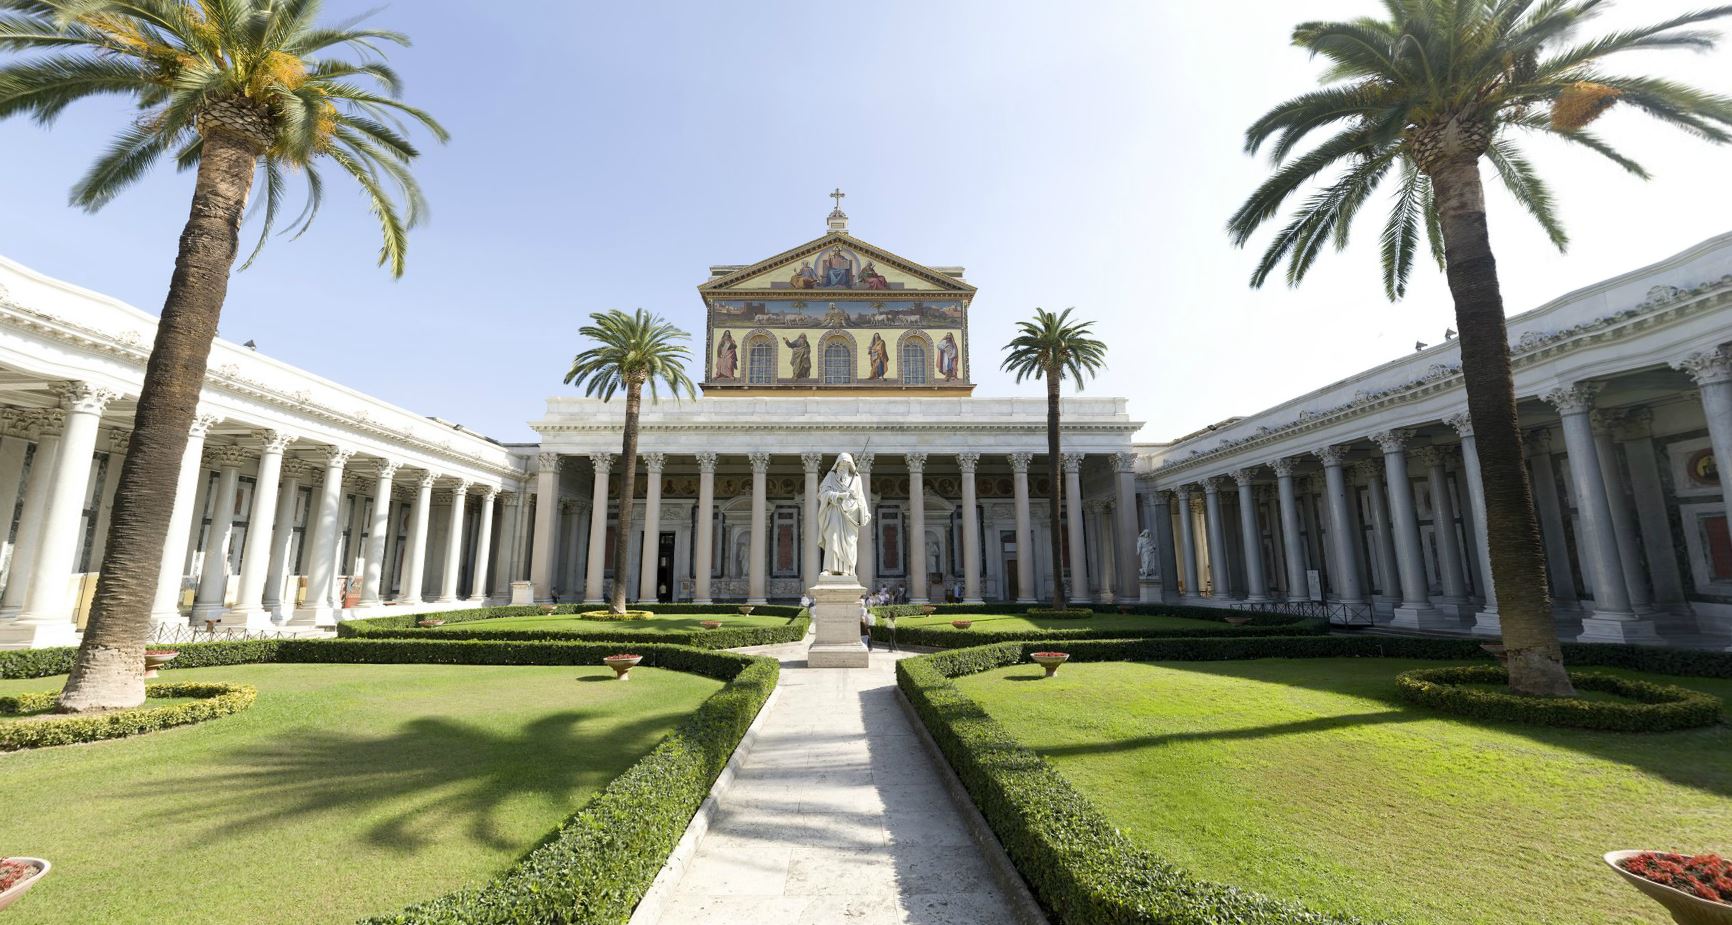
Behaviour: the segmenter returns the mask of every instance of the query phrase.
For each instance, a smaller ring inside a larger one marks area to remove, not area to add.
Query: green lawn
[[[1098,614],[1084,619],[1032,618],[1021,615],[993,614],[941,613],[929,615],[897,618],[897,627],[949,627],[952,620],[973,620],[972,630],[1023,632],[1042,630],[1173,630],[1199,629],[1222,630],[1229,625],[1219,621],[1159,615],[1113,614]]]
[[[492,630],[535,631],[553,630],[594,635],[622,633],[640,634],[702,632],[701,621],[720,620],[724,628],[779,627],[786,625],[794,618],[756,615],[744,616],[731,611],[723,613],[684,615],[658,615],[646,620],[618,621],[583,620],[568,614],[503,617],[449,624],[425,630],[430,633],[469,632],[480,629]]]
[[[533,846],[590,796],[649,750],[722,682],[690,674],[638,667],[629,683],[616,683],[607,667],[262,664],[163,672],[163,681],[241,681],[259,689],[257,703],[235,716],[129,739],[0,755],[6,810],[0,814],[0,853],[48,857],[56,866],[50,877],[5,913],[5,923],[347,923],[488,879]],[[64,677],[0,682],[0,693],[53,689]]]
[[[1666,923],[1669,918],[1603,867],[1600,854],[1619,847],[1732,852],[1732,726],[1648,736],[1469,722],[1396,702],[1393,678],[1399,671],[1441,663],[1374,659],[1306,659],[1223,662],[1069,664],[1043,682],[1039,666],[1025,664],[960,678],[955,682],[1025,743],[1045,756],[1133,840],[1202,877],[1365,917],[1408,923],[1557,923]],[[1653,678],[1702,689],[1732,702],[1732,680]]]

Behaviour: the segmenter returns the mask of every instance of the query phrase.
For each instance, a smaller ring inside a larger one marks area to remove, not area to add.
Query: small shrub
[[[1086,619],[1094,616],[1095,612],[1092,608],[1084,607],[1064,608],[1060,609],[1054,608],[1041,607],[1029,609],[1026,613],[1026,617],[1038,619]]]
[[[648,620],[655,616],[655,612],[644,610],[626,610],[619,613],[615,613],[609,610],[591,610],[578,613],[579,619],[592,621],[607,622],[622,622]]]
[[[1396,676],[1400,696],[1406,701],[1456,715],[1477,719],[1626,732],[1655,732],[1700,727],[1718,723],[1722,702],[1712,695],[1680,687],[1592,672],[1569,672],[1571,682],[1579,689],[1610,693],[1635,702],[1631,703],[1560,697],[1556,698],[1522,696],[1506,691],[1461,686],[1478,683],[1508,684],[1508,670],[1500,666],[1466,666],[1412,670]]]
[[[91,716],[69,715],[18,721],[0,721],[0,751],[6,751],[82,743],[129,736],[213,719],[240,711],[252,705],[257,691],[249,685],[186,682],[154,684],[146,686],[146,698],[201,698],[193,702],[159,707],[144,707]],[[0,715],[34,712],[52,707],[58,692],[32,692],[0,699]]]

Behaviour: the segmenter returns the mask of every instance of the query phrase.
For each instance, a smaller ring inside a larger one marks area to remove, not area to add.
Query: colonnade
[[[251,631],[329,625],[345,603],[339,542],[344,534],[365,533],[365,544],[346,559],[361,564],[360,606],[384,605],[387,518],[400,471],[416,481],[407,547],[399,556],[401,588],[393,603],[410,605],[458,603],[459,576],[467,565],[474,576],[468,600],[484,599],[486,567],[492,553],[492,518],[501,487],[424,471],[410,473],[401,461],[375,457],[360,462],[353,448],[311,444],[279,429],[246,429],[233,444],[210,445],[208,437],[223,422],[214,414],[198,413],[190,428],[158,572],[151,616],[154,622]],[[6,583],[0,594],[0,646],[70,644],[76,637],[74,575],[101,571],[101,547],[127,441],[125,430],[115,430],[94,517],[86,516],[103,413],[119,394],[81,381],[57,385],[58,409],[4,409],[0,422],[0,510],[19,512]],[[436,488],[452,507],[442,548],[429,549],[429,507]],[[298,558],[305,563],[306,597],[287,592],[297,529],[304,534]],[[373,512],[364,524],[357,508],[341,523],[346,487],[358,494],[373,489]],[[190,616],[181,613],[184,576],[200,550],[203,554]],[[465,557],[464,509],[473,493],[479,496],[478,536]],[[443,566],[436,591],[424,596],[420,579],[431,555]],[[302,490],[316,485],[303,530],[292,522]],[[244,470],[254,472],[242,511]],[[233,535],[237,518],[245,522],[244,540]]]
[[[945,589],[930,587],[924,563],[929,475],[957,479],[958,492],[961,601],[982,602],[982,517],[978,479],[982,461],[997,456],[1010,468],[1017,549],[1015,573],[1018,601],[1036,601],[1032,507],[1029,474],[1035,453],[1014,451],[998,454],[972,450],[950,453],[913,450],[895,454],[867,451],[854,454],[855,467],[871,487],[875,467],[882,478],[889,465],[908,480],[906,519],[906,587],[911,603],[944,600]],[[610,507],[616,520],[620,509],[610,487],[619,456],[604,450],[572,455],[544,450],[536,456],[537,499],[530,572],[536,600],[553,600],[562,556],[569,564],[566,585],[581,588],[585,602],[602,602],[607,588],[607,529]],[[1133,453],[1096,454],[1069,451],[1062,456],[1063,508],[1080,516],[1066,517],[1070,600],[1136,600],[1138,586],[1135,568],[1114,569],[1115,562],[1134,562],[1137,518]],[[818,485],[835,455],[814,450],[770,451],[752,450],[733,454],[751,469],[745,603],[757,604],[769,601],[770,474],[797,460],[801,475],[797,499],[800,522],[799,576],[802,588],[816,583],[820,562]],[[716,478],[723,454],[711,449],[682,454],[656,449],[638,454],[647,477],[641,510],[642,524],[660,524],[663,518],[662,475],[672,467],[697,472],[696,498],[691,517],[691,599],[698,603],[714,603],[717,594],[709,565],[722,538],[715,536]],[[587,538],[580,583],[576,579],[575,545],[582,532],[559,530],[558,505],[540,501],[559,497],[562,470],[574,466],[590,474]],[[652,601],[658,593],[654,548],[647,529],[633,538],[641,545],[636,574],[625,574],[630,565],[616,562],[614,578],[626,582],[630,597]],[[876,522],[861,530],[857,573],[862,585],[872,589],[880,583]],[[1107,456],[1112,476],[1105,497],[1084,502],[1082,477],[1085,460]],[[1089,549],[1095,551],[1095,594],[1091,595]],[[882,492],[873,491],[870,500],[875,516]],[[1090,524],[1097,532],[1091,543],[1084,535]]]
[[[1158,523],[1176,510],[1176,539],[1159,542],[1166,597],[1201,602],[1307,600],[1310,570],[1326,575],[1328,600],[1355,613],[1378,607],[1392,625],[1425,630],[1467,629],[1491,635],[1501,631],[1485,531],[1486,508],[1473,429],[1466,413],[1371,433],[1359,438],[1235,467],[1226,473],[1237,486],[1237,530],[1223,509],[1224,477],[1205,474],[1147,495],[1144,504]],[[1524,436],[1556,612],[1580,621],[1583,641],[1657,642],[1661,637],[1655,617],[1684,606],[1656,452],[1646,407],[1598,408],[1601,383],[1586,381],[1553,387],[1538,397],[1557,415],[1557,424],[1529,429]],[[1732,461],[1732,348],[1694,353],[1675,365],[1695,383],[1715,459]],[[1560,434],[1568,479],[1566,497],[1554,471],[1553,430]],[[1718,466],[1721,509],[1732,499],[1732,464]],[[1590,600],[1582,602],[1574,586],[1577,573]],[[1267,476],[1273,476],[1273,494],[1265,492]],[[1428,500],[1422,513],[1415,494]]]

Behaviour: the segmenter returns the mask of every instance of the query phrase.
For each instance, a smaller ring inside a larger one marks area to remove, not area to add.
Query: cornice
[[[1623,340],[1715,310],[1732,307],[1732,274],[1688,288],[1657,284],[1648,290],[1646,298],[1637,305],[1554,331],[1527,331],[1513,341],[1510,348],[1513,371],[1523,370],[1579,351]],[[1352,399],[1329,408],[1300,410],[1292,422],[1278,427],[1261,426],[1250,436],[1236,439],[1224,438],[1209,449],[1192,449],[1188,455],[1167,460],[1147,475],[1162,479],[1216,462],[1242,450],[1272,445],[1280,441],[1465,388],[1459,365],[1434,363],[1419,377],[1394,386],[1356,393]],[[1558,300],[1523,317],[1527,318],[1549,312],[1564,300]]]

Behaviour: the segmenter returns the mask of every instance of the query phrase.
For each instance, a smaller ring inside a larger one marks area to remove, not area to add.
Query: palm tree
[[[1229,220],[1231,238],[1241,246],[1300,188],[1329,169],[1341,172],[1303,202],[1265,251],[1250,281],[1259,287],[1283,261],[1288,283],[1297,286],[1327,242],[1344,248],[1352,220],[1382,180],[1396,178],[1392,206],[1380,235],[1385,292],[1392,301],[1404,295],[1422,228],[1432,256],[1446,272],[1455,307],[1470,419],[1476,436],[1486,507],[1486,530],[1513,690],[1537,696],[1572,693],[1552,619],[1540,535],[1522,455],[1502,298],[1487,229],[1480,168],[1482,158],[1561,251],[1568,244],[1549,187],[1515,140],[1523,134],[1551,136],[1601,155],[1641,178],[1645,171],[1585,127],[1619,101],[1708,142],[1726,142],[1732,121],[1732,100],[1654,76],[1614,74],[1602,69],[1605,58],[1626,51],[1713,48],[1718,34],[1688,28],[1732,13],[1725,5],[1590,39],[1571,40],[1576,29],[1611,4],[1591,0],[1384,0],[1384,18],[1302,23],[1294,30],[1294,44],[1328,60],[1323,86],[1281,103],[1254,123],[1245,133],[1248,153],[1270,141],[1276,171]],[[1304,137],[1327,126],[1333,134],[1302,155],[1291,156]]]
[[[142,703],[142,651],[180,466],[239,243],[239,228],[256,175],[262,174],[264,190],[257,253],[275,225],[289,173],[305,174],[307,202],[288,230],[302,233],[317,213],[324,186],[317,165],[328,161],[360,186],[382,229],[379,263],[402,275],[407,233],[425,207],[408,165],[419,155],[399,120],[406,117],[444,140],[447,134],[429,115],[400,101],[401,81],[379,54],[379,43],[409,44],[399,32],[318,24],[319,0],[0,0],[0,51],[20,53],[0,69],[0,118],[26,113],[46,125],[74,101],[104,95],[130,96],[140,108],[72,190],[71,202],[91,212],[101,208],[165,156],[196,174],[192,203],[146,372],[115,499],[104,563],[80,650],[58,707],[71,713]],[[352,61],[324,53],[351,53]]]
[[[1060,385],[1067,376],[1080,392],[1086,379],[1099,374],[1104,365],[1107,345],[1091,336],[1093,322],[1071,321],[1072,307],[1056,314],[1037,307],[1034,319],[1017,323],[1018,335],[1005,346],[1006,356],[1000,367],[1014,374],[1017,384],[1029,378],[1045,379],[1048,400],[1047,425],[1051,563],[1053,578],[1053,609],[1064,609],[1062,537],[1059,514],[1061,496]],[[1068,517],[1081,517],[1081,511],[1066,511]]]
[[[640,307],[631,315],[615,309],[590,315],[592,323],[581,328],[579,334],[596,344],[576,355],[563,382],[583,386],[586,395],[608,401],[623,387],[626,395],[618,526],[615,532],[613,555],[614,569],[610,609],[615,614],[625,614],[631,509],[635,493],[637,445],[643,386],[648,385],[652,401],[658,400],[657,381],[665,383],[678,401],[681,392],[695,399],[695,386],[684,369],[691,356],[685,343],[690,334]],[[646,532],[644,563],[652,554]],[[606,510],[591,512],[594,517],[606,517]],[[646,531],[653,531],[655,525],[646,525]]]

